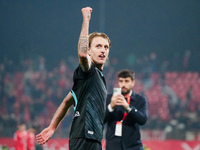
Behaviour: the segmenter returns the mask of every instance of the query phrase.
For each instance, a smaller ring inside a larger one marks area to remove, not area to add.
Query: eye
[[[99,48],[102,46],[100,45],[95,46],[98,48]]]
[[[106,46],[103,47],[107,50],[108,48],[107,44]]]
[[[120,83],[124,82],[122,81],[124,80],[119,80]]]

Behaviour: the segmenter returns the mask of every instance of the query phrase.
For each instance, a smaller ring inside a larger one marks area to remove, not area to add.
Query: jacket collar
[[[135,97],[136,93],[132,90],[131,96],[131,100],[135,100]]]

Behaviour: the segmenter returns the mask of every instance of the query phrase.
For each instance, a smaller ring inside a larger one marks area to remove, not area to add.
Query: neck
[[[132,92],[132,90],[129,90],[131,91],[123,96],[131,96]]]
[[[96,65],[96,66],[99,70],[103,71],[103,65]]]
[[[103,71],[103,69],[104,65],[102,64],[96,64],[96,63],[92,61],[95,66],[100,70]]]

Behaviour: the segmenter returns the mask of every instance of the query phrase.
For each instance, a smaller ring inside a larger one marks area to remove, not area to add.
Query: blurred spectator
[[[127,62],[127,67],[130,68],[135,68],[136,64],[136,59],[137,59],[135,55],[132,53],[131,53],[127,56],[126,61],[127,61],[126,64]]]
[[[164,81],[165,75],[165,74],[168,70],[169,72],[169,67],[170,63],[166,60],[162,62],[160,66],[160,70],[159,70],[161,74],[161,79],[163,79]]]
[[[38,70],[41,72],[46,71],[45,64],[45,58],[43,56],[39,56],[39,61],[38,59],[39,63],[38,66]]]
[[[36,142],[35,138],[36,130],[34,126],[31,126],[28,130],[27,146],[27,150],[35,150]]]
[[[27,150],[27,142],[28,134],[26,130],[26,124],[23,122],[22,122],[18,125],[18,129],[14,134],[14,144],[15,150]]]
[[[157,64],[158,66],[157,58],[157,54],[155,52],[151,52],[150,55],[150,68],[151,72],[156,72],[158,68],[158,67]]]
[[[189,67],[188,69],[190,61],[191,57],[190,59],[191,53],[191,51],[190,50],[186,50],[184,53],[182,65],[184,71],[188,71]]]
[[[15,70],[15,66],[12,59],[9,59],[5,61],[5,71],[10,73],[12,75],[13,74]]]

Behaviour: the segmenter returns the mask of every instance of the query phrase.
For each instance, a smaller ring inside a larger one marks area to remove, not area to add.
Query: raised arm
[[[89,40],[88,42],[89,27],[89,23],[91,16],[92,8],[88,7],[84,8],[82,8],[83,21],[80,35],[78,43],[78,49],[79,63],[83,71],[88,71],[91,65],[91,61],[89,56],[88,54]]]
[[[62,120],[64,118],[68,111],[70,107],[73,103],[73,99],[72,94],[70,91],[69,93],[64,99],[56,111],[51,121],[50,125],[46,128],[39,134],[36,137],[37,142],[41,145],[45,144],[52,136]]]

